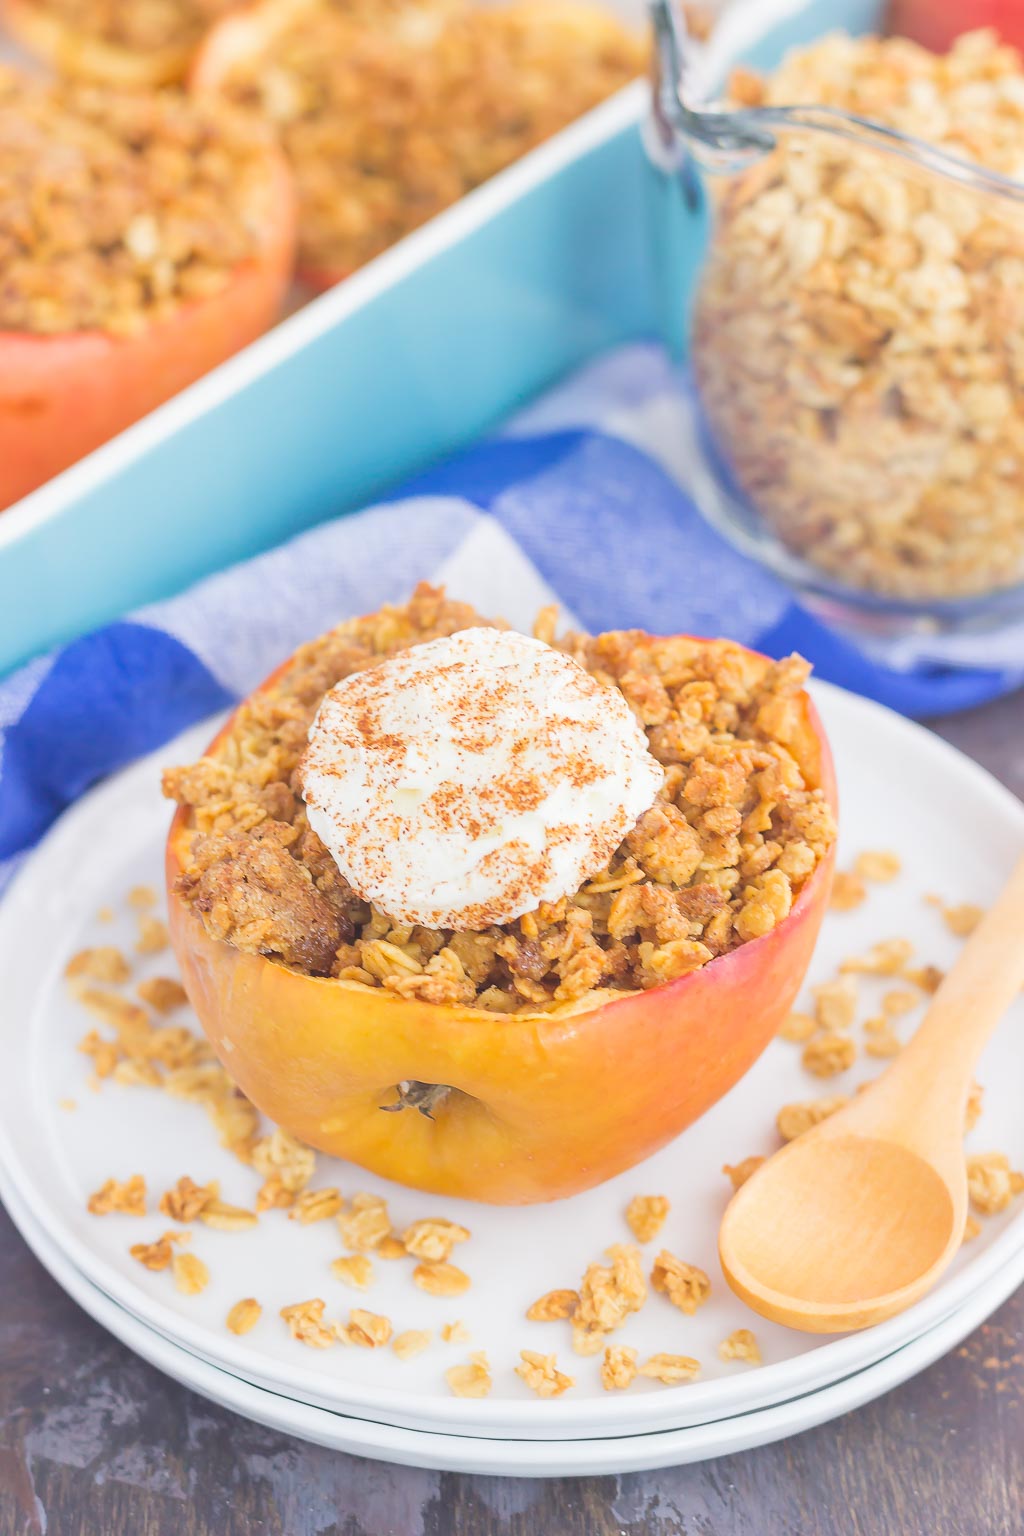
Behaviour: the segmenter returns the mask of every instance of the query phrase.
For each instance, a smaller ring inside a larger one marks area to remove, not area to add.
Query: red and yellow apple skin
[[[403,999],[360,983],[309,977],[210,937],[175,888],[190,838],[187,809],[178,809],[166,847],[170,929],[188,995],[218,1056],[240,1087],[271,1120],[315,1147],[418,1190],[499,1204],[523,1204],[562,1198],[598,1185],[654,1153],[712,1106],[753,1065],[791,1008],[811,957],[830,892],[834,858],[831,851],[802,888],[789,916],[771,932],[662,987],[618,997],[588,998],[583,1011],[511,1016]],[[836,805],[835,777],[828,745],[812,702],[803,694],[803,723],[797,748],[806,777]],[[427,1117],[412,1109],[382,1113],[404,1081],[447,1085],[452,1089]]]

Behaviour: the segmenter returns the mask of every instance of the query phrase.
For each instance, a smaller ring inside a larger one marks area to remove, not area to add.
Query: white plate
[[[274,1212],[249,1233],[225,1234],[197,1228],[193,1247],[211,1266],[212,1283],[200,1297],[180,1297],[167,1275],[144,1272],[128,1255],[129,1242],[158,1235],[166,1220],[87,1216],[86,1198],[107,1176],[142,1172],[154,1195],[187,1172],[198,1180],[220,1177],[226,1199],[251,1204],[256,1177],[220,1150],[202,1112],[158,1092],[107,1086],[95,1097],[84,1088],[85,1065],[73,1046],[88,1025],[61,980],[67,954],[90,941],[131,943],[127,914],[104,926],[93,915],[138,881],[159,882],[167,809],[158,796],[156,762],[149,759],[90,795],[69,812],[31,860],[0,910],[0,970],[7,988],[0,1040],[6,1071],[0,1085],[0,1158],[9,1180],[78,1269],[158,1331],[248,1379],[321,1405],[410,1426],[478,1435],[564,1437],[650,1431],[725,1417],[828,1385],[886,1355],[960,1307],[1024,1247],[1024,1222],[1015,1210],[989,1223],[932,1294],[907,1313],[865,1334],[822,1340],[755,1322],[767,1364],[758,1371],[717,1361],[717,1343],[750,1317],[720,1279],[714,1239],[729,1189],[719,1167],[774,1146],[773,1111],[784,1102],[855,1085],[875,1068],[864,1060],[840,1082],[819,1083],[802,1072],[797,1049],[777,1041],[734,1092],[668,1149],[602,1188],[554,1205],[512,1210],[434,1200],[323,1159],[317,1183],[387,1192],[397,1225],[439,1209],[473,1229],[459,1257],[475,1284],[456,1304],[427,1297],[410,1285],[406,1265],[380,1263],[380,1282],[366,1297],[342,1290],[327,1267],[341,1249],[332,1222],[301,1229]],[[931,735],[870,703],[822,686],[816,691],[840,765],[844,859],[864,847],[896,847],[909,871],[852,913],[831,915],[814,961],[813,978],[831,976],[840,957],[899,933],[916,941],[919,960],[949,964],[958,946],[922,895],[933,889],[956,901],[992,899],[1024,839],[1024,808],[982,770]],[[628,1236],[620,1213],[633,1192],[670,1194],[674,1209],[658,1242],[712,1274],[713,1300],[690,1320],[656,1295],[620,1335],[643,1353],[664,1350],[697,1355],[708,1379],[673,1390],[640,1381],[626,1395],[601,1392],[597,1360],[577,1360],[570,1352],[567,1325],[519,1322],[528,1303],[552,1286],[571,1284],[609,1242]],[[363,1301],[404,1328],[430,1326],[462,1316],[494,1365],[495,1393],[471,1405],[448,1396],[442,1374],[467,1348],[438,1344],[414,1361],[401,1363],[389,1351],[309,1350],[293,1342],[275,1314],[281,1305],[320,1294],[336,1315]],[[1019,1004],[988,1050],[981,1074],[989,1099],[973,1145],[1003,1149],[1024,1163],[1024,1129],[1017,1095],[1024,1048]],[[558,1401],[537,1402],[512,1373],[521,1346],[553,1350],[578,1383]],[[222,1325],[230,1304],[249,1293],[259,1296],[266,1313],[254,1333],[237,1340]],[[160,752],[162,762],[186,759],[200,748],[209,726]],[[862,1016],[877,1008],[884,982],[864,982]],[[69,1095],[79,1100],[75,1114],[57,1107]],[[167,957],[156,957],[148,971],[166,970]]]
[[[169,1342],[121,1307],[79,1273],[8,1189],[2,1195],[25,1240],[54,1278],[96,1321],[152,1365],[207,1398],[258,1423],[332,1449],[408,1466],[485,1475],[546,1477],[619,1474],[686,1464],[749,1449],[807,1430],[866,1403],[918,1373],[955,1346],[1010,1295],[1024,1274],[1021,1256],[980,1288],[960,1310],[904,1347],[851,1377],[793,1401],[708,1424],[661,1432],[605,1439],[544,1441],[477,1438],[405,1429],[333,1413],[259,1388]]]

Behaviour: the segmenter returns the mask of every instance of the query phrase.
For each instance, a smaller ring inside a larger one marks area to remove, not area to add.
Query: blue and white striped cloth
[[[63,810],[93,783],[247,692],[300,642],[344,619],[404,598],[420,577],[444,581],[453,593],[527,628],[538,606],[556,599],[572,620],[588,629],[640,627],[656,632],[722,633],[775,655],[797,649],[812,660],[818,674],[915,716],[969,708],[1024,683],[1024,634],[1009,636],[1000,660],[990,639],[954,652],[919,650],[902,657],[899,670],[866,656],[801,609],[779,581],[723,543],[701,520],[687,494],[686,388],[658,348],[638,345],[612,353],[528,410],[504,431],[360,514],[338,519],[30,663],[0,684],[0,889],[23,854]]]

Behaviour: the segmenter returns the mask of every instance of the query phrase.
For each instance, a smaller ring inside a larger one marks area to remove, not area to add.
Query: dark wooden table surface
[[[75,1306],[37,1263],[0,1209],[0,1536],[357,1536],[679,1536],[1023,1536],[1024,1521],[1024,1289],[960,1348],[890,1395],[844,1418],[783,1443],[705,1464],[639,1475],[539,1482],[456,1476],[387,1466],[315,1448],[243,1421],[173,1384],[128,1352]],[[965,716],[936,723],[936,728],[1024,797],[1024,694]]]

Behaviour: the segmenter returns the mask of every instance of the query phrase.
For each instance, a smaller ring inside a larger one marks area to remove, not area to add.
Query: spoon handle
[[[960,1081],[966,1088],[976,1061],[997,1024],[1024,985],[1024,855],[1018,861],[1004,889],[967,940],[961,954],[940,985],[922,1023],[896,1063],[901,1073],[923,1073],[932,1092],[945,1086],[952,1091]]]

